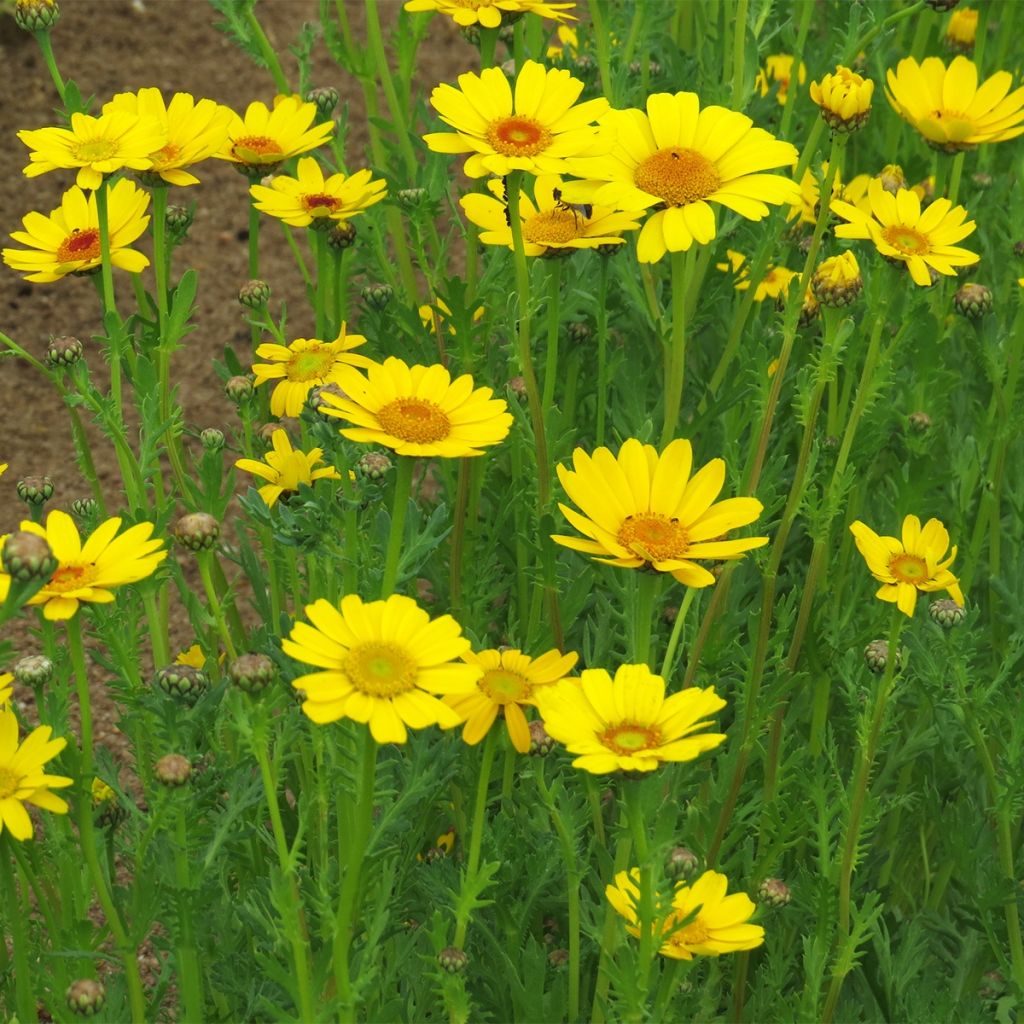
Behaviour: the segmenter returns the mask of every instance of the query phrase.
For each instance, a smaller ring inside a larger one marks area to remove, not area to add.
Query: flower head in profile
[[[769,264],[765,269],[764,275],[756,285],[754,297],[755,302],[763,302],[766,298],[777,299],[785,296],[792,280],[799,277],[799,273],[784,267]],[[727,250],[727,262],[717,263],[716,269],[734,274],[735,281],[734,288],[738,291],[747,291],[750,287],[750,269],[744,254],[733,250]]]
[[[828,162],[824,161],[820,166],[820,170],[817,174],[810,168],[805,169],[800,182],[800,199],[790,209],[786,220],[799,219],[799,223],[815,226],[820,210],[820,190],[828,171]],[[844,187],[841,176],[838,172],[833,178],[832,191],[832,199],[846,201],[870,214],[870,206],[866,204],[867,188],[872,176],[865,174],[856,175]]]
[[[755,81],[755,87],[762,97],[767,95],[771,88],[773,83],[778,83],[778,89],[776,95],[777,100],[780,105],[786,105],[791,82],[794,60],[794,56],[787,54],[768,55],[764,67],[758,71]],[[807,73],[806,67],[801,60],[798,69],[797,82],[802,85],[806,81]]]
[[[834,72],[824,75],[820,82],[812,82],[809,90],[811,99],[819,107],[820,115],[834,132],[849,133],[861,128],[866,122],[870,114],[874,83],[841,64]]]
[[[233,111],[229,119],[227,137],[221,149],[215,156],[234,163],[243,171],[261,177],[289,158],[316,149],[330,138],[334,126],[331,120],[315,125],[318,109],[314,102],[303,102],[298,96],[281,96],[276,98],[272,109],[258,100],[250,103],[243,118]]]
[[[257,347],[255,355],[269,362],[252,364],[256,386],[272,381],[276,381],[270,404],[272,415],[298,417],[309,393],[314,387],[330,383],[340,384],[343,367],[367,367],[373,364],[371,358],[352,351],[366,343],[366,338],[360,335],[348,334],[344,323],[338,337],[333,341],[297,338],[286,347],[275,343],[264,343]]]
[[[575,7],[575,2],[552,2],[548,0],[405,0],[404,9],[411,12],[426,12],[435,11],[449,17],[461,28],[477,25],[483,28],[499,28],[503,22],[511,25],[511,18],[527,13],[558,21],[567,19],[576,20],[569,12]]]
[[[319,412],[346,420],[354,426],[340,429],[342,436],[354,441],[376,444],[393,449],[400,455],[451,458],[482,455],[484,449],[499,443],[507,436],[513,419],[504,400],[493,398],[491,388],[474,388],[474,382],[468,374],[453,380],[444,365],[409,365],[393,356],[379,364],[371,364],[365,377],[353,370],[344,371],[338,379],[346,397],[323,393]]]
[[[932,518],[922,527],[918,516],[908,514],[903,521],[901,538],[880,536],[859,520],[851,524],[850,529],[858,549],[875,579],[882,584],[875,596],[889,603],[895,603],[901,612],[909,616],[914,614],[918,593],[930,593],[945,590],[956,604],[962,607],[965,602],[958,581],[949,570],[957,552],[956,546],[947,554],[950,540],[948,532],[938,519]]]
[[[858,263],[852,251],[848,250],[835,256],[828,257],[819,264],[811,278],[811,287],[816,300],[823,306],[830,308],[842,308],[852,303],[859,295],[863,287],[863,281]]]
[[[72,786],[73,779],[66,777],[46,774],[44,765],[62,751],[66,745],[66,739],[51,739],[52,729],[48,726],[38,726],[20,744],[18,720],[12,710],[0,707],[0,834],[6,829],[15,840],[24,841],[33,837],[33,825],[25,805],[29,804],[54,813],[67,814],[68,804],[55,794],[51,790]]]
[[[558,506],[569,522],[584,537],[554,536],[556,543],[587,554],[604,563],[626,568],[646,568],[668,573],[686,586],[702,587],[714,584],[715,576],[697,561],[741,558],[744,553],[767,544],[767,537],[725,538],[728,531],[753,523],[764,508],[758,499],[741,497],[716,501],[725,481],[725,462],[716,458],[692,474],[692,450],[689,440],[675,439],[660,453],[632,437],[625,442],[616,457],[607,447],[598,448],[591,456],[579,447],[573,452],[573,469],[557,466],[558,476],[568,497],[579,507],[581,513],[564,504]]]
[[[769,205],[791,205],[799,201],[800,189],[791,179],[764,171],[796,164],[798,154],[795,147],[756,127],[746,115],[717,106],[701,107],[696,93],[657,93],[649,97],[645,109],[610,110],[598,120],[612,151],[604,156],[571,159],[569,172],[588,181],[573,188],[573,201],[609,206],[624,210],[651,211],[643,225],[636,248],[640,262],[657,262],[668,252],[687,251],[694,243],[707,244],[716,237],[717,229],[713,204],[721,205],[750,220],[759,221],[769,214]]]
[[[124,169],[145,170],[151,165],[151,155],[167,143],[166,129],[158,120],[119,110],[112,110],[95,117],[82,113],[71,114],[70,128],[53,127],[18,131],[17,136],[31,151],[29,164],[24,170],[25,176],[34,177],[55,169],[78,168],[76,183],[80,189],[94,190],[99,187],[105,176]]]
[[[512,86],[500,67],[485,69],[478,75],[471,72],[458,76],[459,89],[440,83],[431,93],[431,102],[441,118],[455,133],[432,133],[423,137],[431,151],[454,154],[471,153],[465,164],[465,174],[475,178],[491,174],[502,176],[519,169],[534,174],[561,173],[567,169],[567,159],[593,152],[607,152],[607,146],[600,147],[594,120],[608,109],[608,100],[600,98],[576,104],[585,84],[562,69],[548,69],[533,60],[526,61]]]
[[[73,186],[62,195],[61,205],[47,216],[32,211],[23,218],[24,231],[11,231],[11,239],[28,248],[5,248],[2,253],[3,263],[26,275],[26,280],[42,283],[57,281],[69,274],[88,271],[101,266],[100,232],[95,192],[86,195],[79,187]],[[145,213],[149,202],[149,194],[127,179],[121,179],[108,191],[108,220],[110,235],[110,257],[113,266],[136,274],[149,265],[149,260],[144,254],[128,247],[146,230],[150,219]]]
[[[564,654],[554,649],[534,659],[519,650],[507,648],[502,650],[487,650],[463,654],[463,660],[482,669],[483,675],[477,680],[475,693],[446,697],[445,702],[458,712],[464,723],[463,740],[470,745],[478,744],[488,732],[499,715],[503,716],[513,747],[520,753],[529,753],[531,736],[523,707],[536,704],[536,694],[539,689],[559,683],[574,667],[578,659],[577,653]]]
[[[73,519],[64,511],[54,510],[48,514],[45,525],[22,520],[19,529],[44,537],[59,565],[50,580],[26,602],[31,605],[43,605],[43,616],[49,620],[71,619],[77,612],[81,603],[109,603],[115,601],[114,588],[139,581],[151,575],[168,554],[161,539],[152,539],[153,523],[139,523],[119,534],[122,519],[113,517],[100,524],[83,544]],[[10,578],[0,571],[0,589]]]
[[[888,69],[886,95],[896,112],[916,129],[932,147],[951,153],[979,145],[1009,140],[1024,133],[1024,86],[1011,91],[1013,77],[1008,71],[998,71],[979,85],[977,65],[963,55],[954,58],[948,68],[939,57],[928,57],[921,63],[910,57],[901,60],[895,70]]]
[[[342,479],[333,465],[316,468],[323,460],[323,449],[314,447],[309,453],[293,448],[285,429],[276,429],[272,436],[272,450],[267,453],[263,462],[244,458],[236,461],[235,466],[268,482],[257,490],[268,507],[272,507],[278,499],[285,495],[297,492],[301,485],[310,486],[318,479]]]
[[[666,697],[664,680],[645,665],[622,665],[613,677],[603,669],[583,670],[578,682],[572,679],[537,691],[536,699],[547,733],[576,755],[573,766],[597,775],[620,771],[654,771],[661,763],[691,761],[724,742],[725,734],[702,731],[712,725],[710,718],[727,703],[715,693],[714,688],[702,689],[691,687]]]
[[[637,214],[589,204],[572,204],[567,201],[561,176],[541,175],[534,182],[534,202],[523,192],[518,199],[525,255],[530,256],[554,256],[570,254],[575,250],[623,243],[621,232],[639,228]],[[460,203],[468,219],[482,229],[480,240],[486,244],[500,245],[514,250],[513,237],[502,182],[496,179],[491,188],[501,199],[474,193],[463,196]]]
[[[315,224],[347,223],[350,219],[386,197],[388,189],[384,180],[373,178],[372,170],[364,169],[347,176],[341,173],[326,176],[314,157],[303,157],[298,162],[296,176],[275,175],[269,186],[255,183],[249,188],[256,208],[294,227],[304,227]]]
[[[11,685],[14,678],[12,673],[0,673],[0,709],[11,702],[13,695],[13,689]]]
[[[727,895],[728,881],[725,875],[714,871],[706,871],[690,885],[682,882],[677,885],[670,908],[655,904],[655,919],[650,926],[661,943],[658,953],[674,959],[691,960],[695,956],[715,956],[756,948],[764,943],[764,928],[749,923],[757,908],[744,892]],[[616,874],[613,884],[606,886],[606,896],[614,910],[627,921],[627,931],[636,938],[642,934],[639,908],[641,904],[640,871],[634,868],[631,872],[622,871]]]
[[[978,10],[967,7],[959,7],[952,11],[946,28],[945,39],[948,46],[954,51],[966,54],[972,51],[975,43],[979,14]]]
[[[115,95],[103,108],[104,115],[120,111],[161,126],[165,139],[162,145],[151,152],[149,166],[143,169],[170,185],[187,186],[199,183],[199,179],[187,169],[196,164],[213,156],[222,146],[226,138],[231,111],[210,99],[196,100],[190,93],[176,92],[167,104],[159,88],[147,87],[134,93],[126,92]]]
[[[459,715],[435,695],[456,695],[473,693],[482,668],[457,660],[471,648],[458,623],[449,614],[433,619],[410,598],[394,594],[386,600],[365,603],[358,595],[347,594],[337,606],[322,598],[304,609],[310,622],[296,622],[282,645],[284,652],[299,662],[315,666],[321,670],[298,678],[291,685],[305,693],[303,711],[314,723],[323,724],[348,718],[368,725],[376,743],[405,743],[408,728],[419,729],[435,724],[447,729],[460,723]]]
[[[881,254],[891,260],[905,263],[912,279],[919,286],[927,287],[933,283],[931,271],[948,276],[955,275],[957,267],[972,265],[980,260],[978,255],[955,245],[975,230],[975,222],[967,220],[967,210],[962,206],[953,207],[949,200],[944,198],[934,201],[922,211],[920,197],[912,190],[900,189],[894,194],[886,190],[878,179],[872,179],[868,186],[869,214],[843,201],[832,201],[831,211],[848,222],[836,228],[835,235],[840,238],[870,239]]]

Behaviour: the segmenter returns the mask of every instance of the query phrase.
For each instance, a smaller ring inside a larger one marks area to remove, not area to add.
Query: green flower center
[[[531,118],[513,115],[493,121],[488,127],[485,136],[486,141],[496,152],[509,156],[531,156],[543,151],[551,144],[552,138],[550,131],[543,125]]]
[[[677,519],[654,513],[644,513],[627,516],[616,536],[620,545],[648,562],[654,562],[684,558],[689,544],[687,535]]]
[[[114,141],[107,139],[97,139],[80,143],[76,147],[74,152],[75,158],[83,164],[89,164],[108,160],[116,155],[118,147]]]
[[[520,703],[529,698],[532,690],[530,683],[522,675],[503,669],[494,669],[486,672],[478,684],[481,691],[497,704]]]
[[[0,800],[7,799],[13,796],[21,786],[22,775],[15,773],[11,768],[0,766]]]
[[[660,747],[662,742],[660,731],[653,727],[627,721],[618,723],[605,730],[598,738],[602,745],[619,755],[630,755],[639,751]]]
[[[406,442],[424,444],[442,440],[450,435],[452,428],[451,422],[445,412],[437,405],[429,400],[416,398],[399,398],[382,407],[376,414],[382,429],[390,435]]]
[[[335,362],[335,355],[332,350],[327,350],[318,346],[295,353],[289,358],[286,368],[286,376],[289,381],[304,383],[311,381],[325,379]]]
[[[416,689],[417,667],[404,649],[391,643],[376,641],[358,645],[350,650],[342,665],[342,670],[356,690],[370,697],[387,699]]]
[[[705,199],[717,191],[721,184],[721,179],[715,164],[701,153],[680,147],[667,147],[657,151],[639,164],[634,171],[634,184],[640,189],[663,200],[667,206],[682,206]]]
[[[889,570],[896,579],[902,582],[916,585],[928,579],[929,574],[926,562],[921,558],[912,554],[903,553],[892,558],[889,562]]]
[[[922,255],[930,251],[930,242],[927,237],[912,227],[901,225],[891,225],[883,229],[882,236],[887,243],[906,255]]]

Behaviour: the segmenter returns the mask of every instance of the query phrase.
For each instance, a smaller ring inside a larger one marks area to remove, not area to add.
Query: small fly
[[[593,205],[588,203],[570,203],[562,200],[563,191],[559,188],[553,188],[552,195],[557,209],[571,211],[574,217],[574,225],[578,225],[578,218],[582,217],[585,221],[590,219],[593,215]]]

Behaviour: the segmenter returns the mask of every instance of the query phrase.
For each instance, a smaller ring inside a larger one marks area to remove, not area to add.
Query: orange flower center
[[[428,400],[416,398],[399,398],[382,407],[376,414],[383,430],[392,436],[408,442],[422,444],[443,440],[448,437],[452,429],[452,424],[445,412],[436,404]]]
[[[902,582],[917,585],[929,578],[928,568],[924,559],[912,554],[902,553],[891,558],[889,562],[889,570],[896,579]]]
[[[304,195],[301,200],[304,210],[313,217],[328,217],[343,204],[337,197],[321,193]]]
[[[532,690],[530,683],[522,675],[503,669],[494,669],[486,672],[478,683],[480,690],[496,703],[502,705],[510,703],[521,703],[529,698]]]
[[[341,667],[342,671],[356,690],[370,697],[388,699],[416,688],[416,666],[405,650],[391,643],[376,641],[360,644],[350,650]]]
[[[181,147],[173,143],[168,143],[150,157],[153,163],[153,170],[157,171],[170,168],[180,156],[181,152]]]
[[[883,229],[882,236],[887,243],[906,255],[922,255],[928,253],[931,247],[929,239],[915,229],[904,225],[891,225]]]
[[[63,565],[58,568],[51,579],[45,586],[45,592],[61,594],[90,587],[97,574],[95,563],[89,563],[82,565]]]
[[[289,359],[286,366],[286,376],[289,381],[301,383],[317,380],[324,380],[335,363],[335,354],[318,346],[295,353]]]
[[[523,234],[525,239],[535,244],[553,246],[558,246],[581,237],[583,233],[579,230],[587,221],[574,211],[555,208],[541,212],[527,219],[523,226]]]
[[[0,800],[6,799],[12,797],[18,790],[21,784],[22,776],[16,773],[11,769],[7,767],[0,766]]]
[[[277,162],[284,155],[284,151],[279,142],[274,139],[264,136],[246,136],[235,141],[232,146],[232,154],[241,161],[252,163],[266,163]]]
[[[654,727],[626,721],[611,726],[598,736],[599,742],[614,753],[625,756],[632,755],[639,751],[659,747],[662,742],[660,731]]]
[[[98,228],[88,228],[84,230],[75,228],[71,233],[60,245],[57,250],[56,257],[58,263],[96,260],[101,258],[100,235]]]
[[[551,144],[552,138],[550,131],[543,125],[531,118],[514,115],[491,122],[484,138],[496,152],[509,156],[532,156],[544,150]]]
[[[75,159],[85,165],[110,159],[116,155],[118,147],[114,141],[107,139],[97,139],[79,143],[74,150]]]
[[[686,553],[689,543],[687,535],[677,519],[654,513],[644,513],[627,516],[616,536],[619,543],[628,550],[648,562],[655,562],[686,557]]]
[[[713,194],[721,186],[721,179],[715,164],[698,151],[679,147],[667,147],[657,151],[639,164],[634,172],[634,184],[640,189],[663,200],[668,206],[681,206],[702,200]]]

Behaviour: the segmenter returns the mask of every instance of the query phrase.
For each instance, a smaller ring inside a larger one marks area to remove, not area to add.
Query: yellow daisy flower
[[[80,603],[109,603],[114,601],[113,588],[141,580],[151,575],[167,555],[162,539],[152,539],[153,523],[138,523],[118,536],[122,520],[116,517],[108,519],[97,527],[83,545],[73,519],[64,511],[54,510],[48,514],[45,525],[23,520],[18,528],[45,538],[59,564],[52,578],[27,603],[31,605],[43,605],[43,616],[49,620],[68,620],[77,613]],[[0,571],[0,584],[11,582],[9,577]]]
[[[687,251],[694,243],[707,244],[716,237],[716,222],[711,203],[720,204],[750,220],[761,220],[769,213],[768,205],[792,205],[800,199],[799,185],[787,178],[762,172],[770,168],[792,166],[799,156],[795,147],[754,126],[747,116],[715,105],[701,109],[696,93],[657,93],[647,99],[646,113],[638,109],[612,110],[598,120],[615,145],[608,156],[570,160],[569,172],[589,181],[573,190],[573,198],[627,210],[653,210],[638,236],[638,260],[648,263],[660,260],[668,252]]]
[[[946,43],[952,48],[963,52],[970,52],[975,43],[979,14],[978,10],[966,7],[959,7],[951,12],[945,34]]]
[[[578,34],[573,27],[566,25],[559,25],[556,31],[557,43],[549,44],[545,55],[548,60],[561,60],[564,56],[574,60],[579,47]]]
[[[159,177],[168,184],[182,186],[198,184],[199,180],[187,168],[213,156],[222,146],[226,138],[231,111],[210,99],[195,100],[190,93],[176,92],[168,105],[158,88],[146,87],[135,93],[127,92],[117,94],[102,107],[104,115],[120,111],[160,125],[166,138],[164,144],[151,152],[148,166],[144,170]]]
[[[339,173],[324,177],[323,171],[315,158],[305,157],[299,160],[296,176],[274,176],[269,186],[254,184],[249,188],[257,209],[281,220],[290,226],[307,227],[315,221],[327,224],[334,222],[343,223],[386,197],[387,189],[385,180],[373,179],[372,170],[363,169],[350,176]]]
[[[96,190],[105,176],[123,169],[145,170],[151,163],[150,156],[166,143],[166,129],[158,120],[117,110],[103,113],[98,117],[77,113],[71,114],[71,129],[58,127],[18,131],[17,136],[31,151],[29,164],[22,172],[29,177],[34,177],[55,169],[78,168],[76,183],[80,189]]]
[[[483,674],[476,684],[477,689],[474,693],[444,698],[446,704],[455,709],[465,723],[462,738],[467,744],[476,745],[484,738],[500,713],[504,716],[506,727],[513,746],[519,753],[528,753],[530,748],[530,733],[523,706],[536,704],[535,689],[557,684],[572,670],[578,659],[577,653],[562,654],[556,650],[549,651],[537,658],[532,658],[515,649],[503,649],[463,653],[462,660],[482,668]]]
[[[448,16],[461,28],[479,24],[483,28],[498,28],[505,17],[507,23],[509,17],[529,13],[559,21],[576,18],[567,12],[576,7],[574,2],[551,2],[547,0],[407,0],[403,9],[415,13],[433,11]]]
[[[850,530],[870,572],[882,584],[875,596],[889,603],[895,603],[902,613],[913,616],[918,594],[946,590],[955,603],[962,607],[964,600],[958,581],[949,570],[957,552],[955,544],[946,558],[950,539],[947,530],[938,519],[932,518],[922,527],[918,516],[908,515],[903,522],[901,539],[887,536],[880,536],[859,520],[851,524]]]
[[[24,231],[13,231],[10,238],[28,248],[5,248],[2,252],[3,263],[25,274],[28,281],[44,283],[56,281],[71,273],[88,271],[101,266],[100,230],[95,193],[85,194],[79,187],[73,186],[62,195],[61,205],[46,216],[34,210],[23,217]],[[128,247],[145,231],[150,219],[145,213],[149,202],[149,194],[127,179],[121,179],[108,190],[108,217],[111,265],[136,274],[150,264],[144,254]]]
[[[778,299],[787,294],[790,282],[801,275],[787,268],[769,264],[766,268],[764,275],[756,287],[754,298],[757,303],[767,298]],[[749,271],[745,255],[733,250],[727,250],[727,262],[716,263],[716,269],[725,272],[731,272],[736,278],[734,288],[738,291],[748,290],[750,286]]]
[[[19,745],[19,726],[15,714],[9,710],[0,710],[0,834],[6,829],[15,840],[23,841],[33,837],[33,824],[24,804],[29,804],[54,813],[68,813],[68,804],[51,790],[71,786],[73,780],[67,777],[45,774],[44,765],[66,747],[66,739],[51,739],[52,729],[48,726],[38,726]]]
[[[408,728],[419,729],[435,724],[447,729],[459,723],[459,715],[435,696],[472,693],[483,670],[458,660],[471,647],[454,618],[446,614],[434,620],[410,598],[394,594],[386,600],[365,603],[357,594],[344,595],[338,606],[322,598],[304,609],[311,623],[295,622],[289,638],[282,641],[283,651],[296,660],[323,670],[296,678],[292,685],[305,692],[304,712],[314,723],[323,724],[347,718],[369,725],[374,740],[379,743],[405,743]]]
[[[322,460],[323,452],[322,448],[314,448],[308,453],[293,448],[285,429],[276,429],[272,435],[273,450],[268,452],[263,462],[245,458],[235,461],[235,467],[269,481],[257,490],[268,507],[272,507],[281,496],[296,492],[301,484],[311,486],[316,479],[342,479],[337,470],[332,466],[314,469]]]
[[[281,96],[276,98],[272,110],[259,100],[249,103],[244,118],[232,111],[229,121],[226,141],[220,151],[213,156],[238,164],[241,170],[261,177],[270,172],[283,161],[316,148],[328,140],[333,130],[333,120],[316,125],[317,107],[315,103],[302,101],[298,96]]]
[[[536,178],[534,188],[535,203],[521,191],[519,210],[522,227],[524,251],[527,256],[547,256],[568,255],[574,250],[622,243],[621,232],[639,228],[635,213],[624,213],[613,208],[583,204],[570,204],[565,198],[563,180],[557,175],[541,175]],[[482,229],[480,240],[486,244],[499,245],[514,249],[508,209],[504,201],[504,185],[498,180],[493,189],[503,200],[475,193],[462,196],[460,203],[468,219]]]
[[[652,930],[662,943],[658,951],[664,956],[681,960],[691,960],[695,955],[714,956],[756,948],[764,943],[764,928],[749,923],[757,908],[744,892],[727,895],[728,883],[726,876],[714,871],[705,871],[692,885],[678,883],[670,910],[657,905]],[[641,936],[638,910],[641,900],[639,868],[616,873],[614,884],[606,886],[606,896],[614,910],[628,922],[627,931],[636,938]]]
[[[824,75],[820,82],[812,82],[809,90],[811,99],[819,108],[821,116],[833,131],[847,134],[865,125],[870,114],[874,85],[873,81],[865,78],[845,66],[839,65],[834,72]]]
[[[582,510],[582,514],[561,503],[559,507],[569,522],[584,537],[554,536],[556,543],[588,554],[603,563],[628,568],[649,568],[670,574],[686,586],[703,587],[715,583],[713,574],[694,560],[732,560],[769,542],[767,536],[727,540],[727,532],[755,521],[764,507],[754,498],[733,498],[716,502],[725,480],[725,462],[716,458],[692,475],[692,450],[689,440],[676,439],[659,455],[653,447],[631,437],[623,444],[616,458],[607,447],[598,448],[592,456],[579,447],[573,453],[573,471],[558,465],[558,476],[567,495]]]
[[[0,673],[0,708],[11,702],[13,695],[13,689],[11,685],[14,678],[12,673]]]
[[[894,261],[904,262],[914,282],[920,286],[930,286],[933,282],[930,271],[953,277],[957,267],[978,263],[979,255],[954,245],[975,231],[975,222],[966,220],[968,214],[964,206],[953,207],[948,199],[942,198],[933,202],[922,211],[920,198],[913,190],[899,189],[894,195],[886,190],[878,179],[872,179],[868,186],[869,214],[845,202],[832,201],[831,211],[850,223],[839,225],[834,232],[838,238],[870,239],[882,255]]]
[[[256,386],[272,381],[278,381],[271,396],[270,408],[273,415],[295,417],[299,415],[307,396],[313,387],[329,383],[341,383],[341,370],[347,366],[369,367],[374,363],[367,356],[351,351],[365,344],[367,338],[356,334],[348,334],[344,323],[338,337],[331,342],[314,339],[297,338],[287,347],[274,343],[264,343],[257,347],[256,355],[270,362],[252,364]]]
[[[804,171],[800,184],[800,200],[789,209],[787,220],[798,218],[800,223],[815,226],[819,212],[820,186],[828,171],[828,161],[823,161],[820,167],[820,173],[816,174],[809,168]],[[872,176],[865,174],[856,175],[844,186],[841,179],[841,174],[837,174],[833,180],[832,191],[832,199],[840,199],[868,212],[871,207],[866,203],[867,189]]]
[[[514,91],[501,68],[496,67],[458,76],[459,89],[443,83],[433,90],[430,101],[442,119],[457,132],[428,134],[423,137],[431,151],[453,154],[471,153],[464,166],[465,174],[474,178],[490,174],[504,176],[517,169],[533,174],[558,173],[568,170],[567,158],[606,151],[608,146],[600,146],[594,120],[608,109],[608,100],[599,98],[575,104],[585,85],[566,70],[550,69],[528,59],[517,76]]]
[[[915,128],[931,146],[951,153],[985,143],[1004,141],[1024,134],[1024,86],[1010,92],[1014,77],[1008,71],[998,71],[979,86],[977,65],[965,56],[956,56],[948,67],[939,57],[928,57],[921,64],[909,57],[900,61],[895,71],[888,69],[886,95],[896,112]]]
[[[448,370],[441,365],[408,365],[400,359],[390,357],[382,364],[370,364],[365,377],[353,370],[343,369],[339,383],[347,397],[324,392],[319,412],[347,420],[356,426],[341,429],[339,433],[351,440],[376,444],[391,448],[400,455],[451,458],[483,455],[482,449],[500,443],[508,434],[512,421],[504,400],[492,398],[493,391],[486,387],[475,389],[473,379],[467,373],[452,381]]]
[[[443,326],[444,322],[452,317],[452,311],[442,298],[436,298],[433,304],[423,304],[418,307],[418,313],[423,326],[429,329],[432,334],[436,334],[439,326]],[[485,314],[485,306],[479,306],[473,313],[473,320],[474,324],[480,321]],[[447,328],[447,333],[453,337],[456,333],[456,327],[450,323]]]
[[[653,674],[646,665],[622,665],[613,678],[603,669],[584,670],[579,679],[539,689],[535,698],[547,733],[577,756],[572,765],[596,775],[620,771],[652,771],[662,763],[690,761],[723,743],[725,734],[699,732],[712,724],[708,719],[727,703],[715,693],[714,688],[702,689],[691,687],[666,697],[664,678]]]
[[[766,96],[770,89],[772,82],[778,82],[778,90],[776,96],[779,106],[786,104],[791,81],[794,59],[793,55],[785,54],[779,54],[766,57],[765,66],[759,70],[755,80],[755,87],[761,96]],[[801,85],[806,81],[807,73],[806,67],[801,60],[798,71],[798,81]]]

